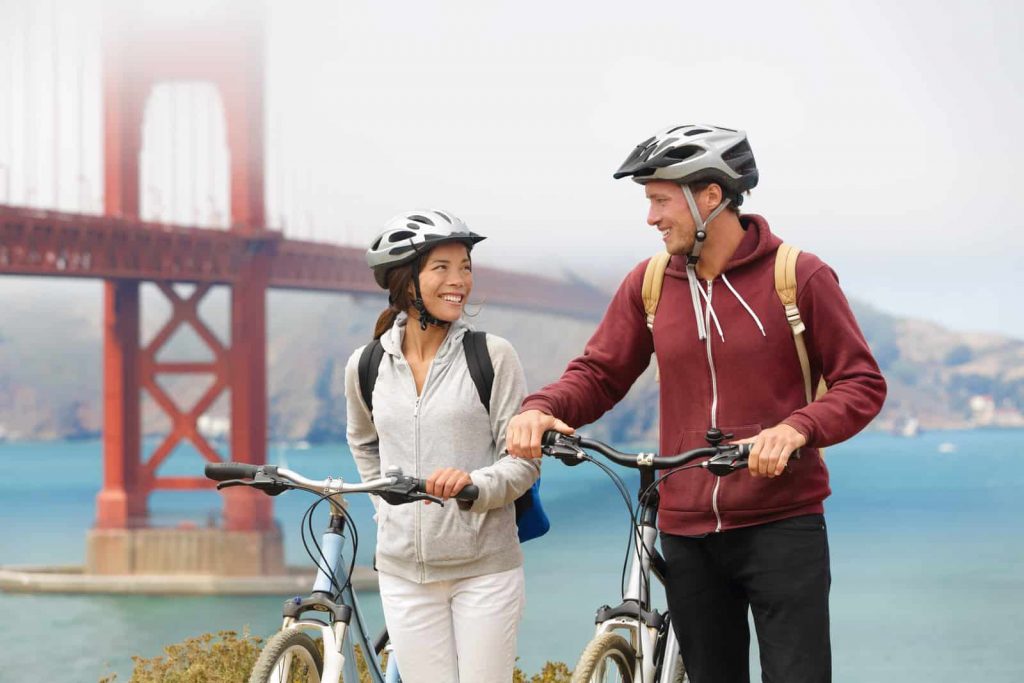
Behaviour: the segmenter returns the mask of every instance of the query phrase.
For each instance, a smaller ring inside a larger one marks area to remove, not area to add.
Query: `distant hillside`
[[[0,307],[0,438],[35,439],[79,438],[97,435],[102,426],[102,367],[99,287],[76,287],[57,293],[51,287],[25,298],[7,296]],[[874,428],[895,429],[914,419],[925,429],[991,425],[1024,426],[1024,341],[989,335],[954,333],[927,322],[897,318],[858,304],[858,317],[890,384],[889,401]],[[318,441],[344,438],[345,416],[343,370],[350,353],[366,340],[383,300],[331,295],[276,292],[270,296],[268,357],[271,438]],[[531,389],[556,378],[570,359],[582,349],[595,324],[484,305],[474,324],[509,339],[521,355]],[[626,400],[590,431],[620,440],[653,440],[656,433],[657,386],[650,371],[636,384]],[[154,335],[169,307],[152,290],[144,290],[144,340]],[[179,335],[165,357],[186,360],[209,357],[202,344],[190,331]],[[223,291],[204,303],[202,312],[220,338],[226,337],[227,299]],[[163,384],[181,406],[194,402],[203,388],[167,380]],[[166,431],[167,423],[149,398],[144,400],[144,429],[151,433]],[[215,415],[226,415],[228,402],[225,396],[210,411]]]

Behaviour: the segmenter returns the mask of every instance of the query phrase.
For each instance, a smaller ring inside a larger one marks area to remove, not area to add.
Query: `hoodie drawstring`
[[[722,279],[733,294],[752,318],[761,332],[762,336],[766,336],[765,330],[761,322],[758,317],[752,309],[731,284],[723,272]]]
[[[686,268],[696,320],[699,340],[704,341],[707,336],[707,327],[706,316],[713,322],[723,343],[724,341],[724,333],[718,318],[714,311],[709,294],[700,286],[694,265],[688,264]],[[742,297],[723,273],[721,277],[723,281],[739,302],[752,318],[763,336],[767,336],[765,330],[758,317],[749,305]],[[700,301],[703,297],[706,306],[706,310],[702,307]]]

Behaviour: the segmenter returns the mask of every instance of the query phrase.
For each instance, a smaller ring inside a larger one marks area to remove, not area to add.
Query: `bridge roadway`
[[[269,287],[276,288],[378,295],[379,291],[366,266],[362,249],[326,243],[288,239],[279,231],[267,230],[243,231],[200,228],[144,222],[101,215],[76,214],[0,205],[0,274],[218,284],[234,284],[249,256],[270,249]],[[610,295],[579,281],[572,282],[492,268],[477,267],[476,298],[494,304],[585,319],[599,319],[607,305]]]

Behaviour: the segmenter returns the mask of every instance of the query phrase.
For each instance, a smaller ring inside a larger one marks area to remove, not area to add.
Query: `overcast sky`
[[[474,2],[272,1],[268,10],[268,201],[272,221],[285,221],[292,236],[366,244],[385,219],[407,207],[447,207],[490,238],[475,253],[478,262],[534,271],[571,271],[605,282],[615,282],[634,264],[662,247],[658,234],[644,223],[646,209],[641,186],[610,177],[634,145],[668,124],[709,123],[747,130],[762,178],[743,208],[765,215],[778,235],[834,265],[848,294],[890,312],[935,320],[957,329],[993,330],[1024,338],[1023,237],[1015,183],[1023,155],[1024,4],[1019,2],[953,1],[694,2],[651,0],[641,3],[560,2],[533,0]]]

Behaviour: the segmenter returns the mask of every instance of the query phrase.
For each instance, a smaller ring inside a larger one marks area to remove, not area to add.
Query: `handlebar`
[[[426,493],[426,480],[405,476],[399,468],[390,468],[383,476],[373,480],[354,484],[346,483],[342,480],[330,477],[320,480],[309,479],[294,471],[273,465],[257,465],[233,462],[221,463],[207,463],[204,472],[206,477],[218,482],[217,489],[242,485],[258,489],[269,495],[277,495],[288,489],[301,489],[320,495],[328,495],[356,493],[366,493],[379,496],[391,504],[396,505],[422,500],[429,500],[443,505],[443,501]],[[454,498],[461,501],[475,501],[479,495],[479,488],[474,485],[466,485]]]
[[[724,476],[745,467],[751,448],[751,444],[730,444],[705,447],[670,456],[657,456],[653,453],[623,453],[600,441],[576,435],[565,435],[553,430],[545,431],[542,442],[542,454],[557,458],[567,465],[579,464],[585,458],[584,450],[591,450],[599,453],[609,460],[619,465],[636,469],[648,468],[652,470],[669,469],[679,467],[701,458],[709,458],[699,466],[718,476]]]
[[[256,475],[261,466],[246,463],[228,462],[221,463],[207,463],[205,467],[204,473],[207,478],[218,482],[236,479],[253,479]],[[264,470],[270,474],[277,474],[277,466],[263,465]]]

